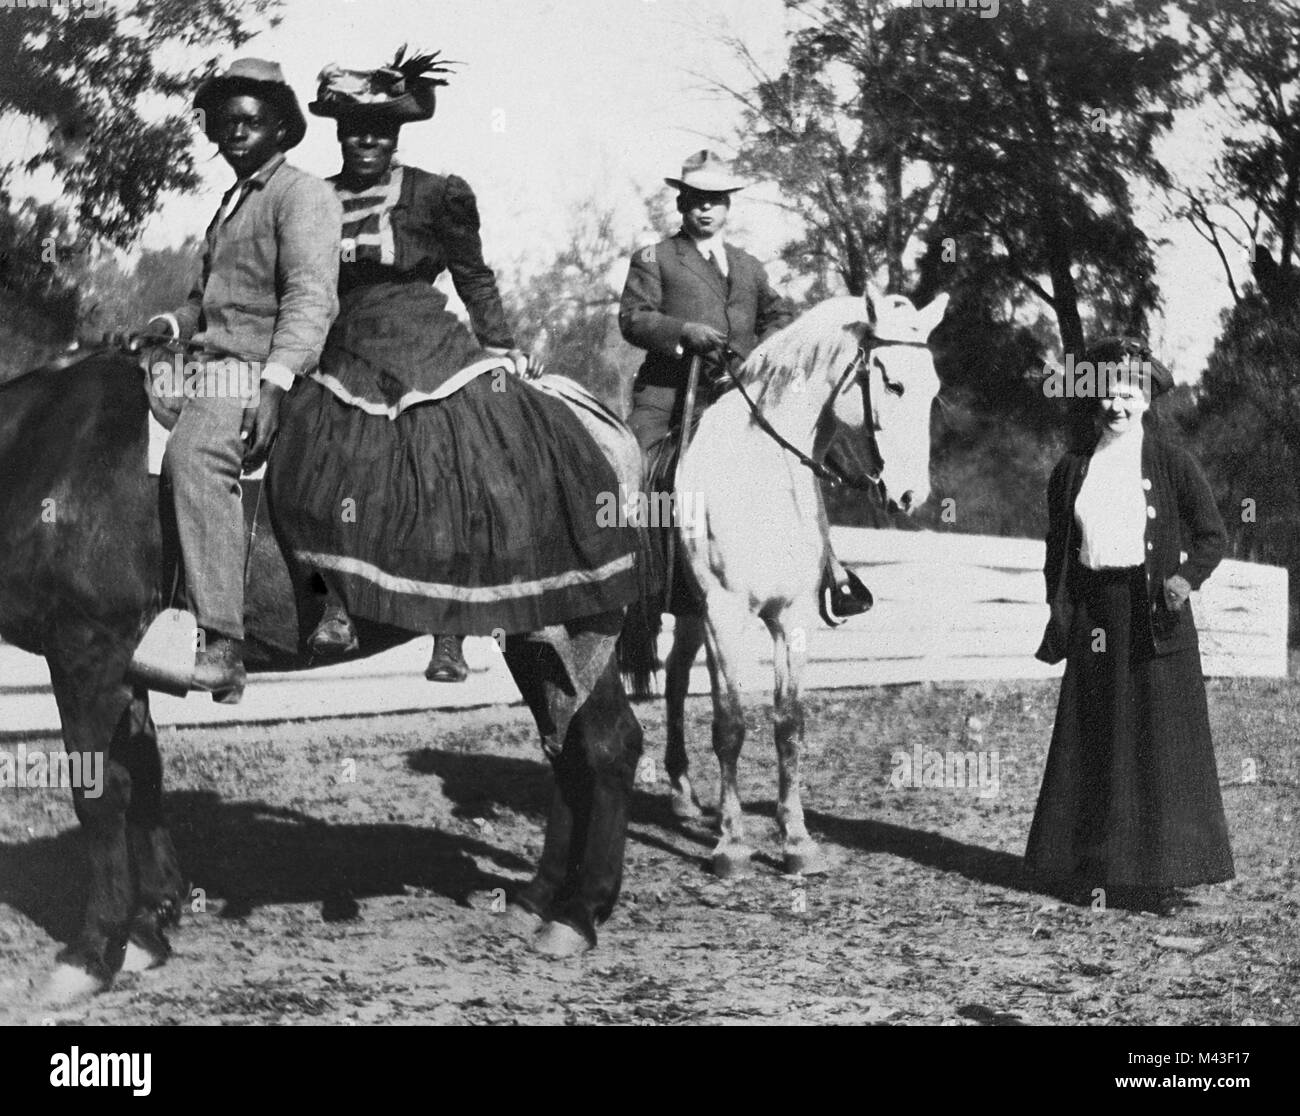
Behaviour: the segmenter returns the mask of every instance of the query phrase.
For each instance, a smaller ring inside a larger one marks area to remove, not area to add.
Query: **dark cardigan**
[[[1145,568],[1150,607],[1145,610],[1145,631],[1140,634],[1147,649],[1161,656],[1199,646],[1190,601],[1178,613],[1170,615],[1164,602],[1164,581],[1177,573],[1197,590],[1222,559],[1227,536],[1209,484],[1190,453],[1163,440],[1150,428],[1144,431],[1141,466],[1148,507]],[[1074,515],[1075,502],[1091,461],[1092,449],[1066,453],[1055,467],[1048,484],[1048,527],[1044,572],[1051,617],[1036,657],[1051,664],[1065,659],[1073,610],[1068,573],[1079,554],[1080,534]]]

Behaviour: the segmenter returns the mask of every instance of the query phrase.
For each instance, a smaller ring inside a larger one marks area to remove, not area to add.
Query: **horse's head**
[[[941,295],[920,312],[904,296],[871,294],[865,300],[849,296],[828,298],[758,345],[740,372],[741,383],[759,387],[756,409],[776,426],[768,432],[781,441],[776,427],[794,434],[804,421],[814,424],[813,459],[804,461],[825,476],[821,461],[856,487],[879,485],[889,506],[912,512],[929,497],[930,411],[940,385],[927,345],[929,336],[943,316],[949,296]]]
[[[868,427],[875,468],[888,504],[910,514],[926,502],[930,493],[931,407],[941,387],[928,346],[929,336],[943,318],[949,295],[941,294],[920,311],[904,295],[881,295],[871,290],[866,297],[868,328],[861,342],[862,357],[856,379],[864,387],[860,393],[841,389],[835,400],[836,419],[851,430]]]

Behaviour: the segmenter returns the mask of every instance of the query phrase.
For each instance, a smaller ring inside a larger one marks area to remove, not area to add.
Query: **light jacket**
[[[331,185],[288,164],[280,154],[252,175],[250,191],[223,222],[220,209],[207,230],[202,273],[186,302],[175,313],[182,337],[204,341],[252,360],[283,366],[297,376],[314,369],[339,304],[337,292],[342,208]]]

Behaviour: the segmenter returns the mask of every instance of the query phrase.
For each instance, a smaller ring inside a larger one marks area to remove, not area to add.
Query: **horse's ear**
[[[940,323],[944,316],[950,297],[949,293],[942,293],[935,298],[922,310],[918,312],[918,330],[926,339]]]

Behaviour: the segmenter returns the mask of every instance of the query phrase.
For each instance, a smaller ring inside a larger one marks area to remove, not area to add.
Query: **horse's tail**
[[[655,696],[657,674],[661,666],[658,656],[658,639],[662,625],[662,609],[664,590],[664,556],[657,551],[656,543],[664,541],[656,537],[659,533],[643,525],[637,529],[639,590],[637,599],[628,608],[616,650],[620,669],[631,697],[640,701]]]
[[[643,595],[629,607],[617,645],[618,663],[630,695],[635,701],[655,697],[657,676],[661,665],[658,656],[658,638],[663,623],[657,595]]]

